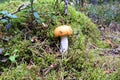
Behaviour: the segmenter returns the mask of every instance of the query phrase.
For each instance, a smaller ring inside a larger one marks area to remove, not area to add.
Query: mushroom
[[[59,27],[55,28],[54,33],[55,37],[60,37],[61,38],[60,45],[60,52],[63,53],[67,51],[68,49],[68,36],[71,35],[72,35],[72,28],[71,27],[66,25],[61,25],[63,26],[57,26]]]

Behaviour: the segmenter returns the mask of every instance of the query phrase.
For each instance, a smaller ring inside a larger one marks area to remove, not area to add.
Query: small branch
[[[26,8],[29,4],[24,4],[20,5],[16,11],[11,13],[12,15],[17,13]],[[0,16],[0,20],[3,19],[8,18],[6,16],[2,16],[1,18]]]
[[[29,4],[23,4],[21,5],[20,5],[16,11],[10,14],[12,14],[12,15],[17,13],[18,12],[19,12],[27,7]]]
[[[68,15],[68,0],[64,0],[65,5],[64,8],[64,14],[67,15]]]
[[[45,76],[46,75],[50,72],[50,71],[58,66],[58,64],[51,64],[49,67],[43,70]]]

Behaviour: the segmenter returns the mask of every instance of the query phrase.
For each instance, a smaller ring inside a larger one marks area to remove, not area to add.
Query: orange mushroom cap
[[[59,27],[55,28],[54,33],[55,37],[59,37],[64,36],[72,35],[72,31],[73,32],[71,27],[66,25],[61,25],[63,26],[57,26]]]

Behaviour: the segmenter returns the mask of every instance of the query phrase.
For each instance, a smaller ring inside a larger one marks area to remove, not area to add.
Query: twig
[[[11,13],[12,15],[17,13],[26,8],[29,4],[24,4],[20,5],[16,11]],[[0,16],[0,20],[3,19],[7,18],[5,17],[7,16],[2,16],[1,18]]]
[[[64,0],[65,5],[64,8],[64,14],[67,15],[68,15],[68,0]]]
[[[47,75],[50,71],[58,66],[58,64],[51,64],[49,67],[43,70],[44,71],[44,75]]]
[[[20,5],[16,11],[10,14],[12,14],[12,15],[17,13],[18,12],[19,12],[27,7],[29,4],[23,4],[21,5]]]

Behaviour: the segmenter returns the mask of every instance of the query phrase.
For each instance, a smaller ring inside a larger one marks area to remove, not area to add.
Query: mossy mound
[[[38,12],[40,19],[41,23],[40,24],[36,24],[35,20],[33,21],[33,25],[29,27],[25,25],[29,25],[31,21],[30,6],[29,6],[25,9],[15,14],[19,17],[17,19],[13,19],[11,20],[12,26],[8,33],[2,23],[0,23],[1,24],[3,28],[1,31],[5,31],[5,35],[9,36],[12,35],[12,38],[8,41],[4,43],[1,42],[1,47],[5,48],[4,54],[2,56],[8,58],[7,63],[5,63],[1,62],[0,65],[1,64],[3,68],[0,68],[0,69],[4,71],[0,77],[3,80],[13,79],[17,80],[22,79],[20,80],[29,79],[36,79],[41,80],[39,79],[44,78],[48,80],[53,80],[60,79],[63,75],[65,80],[73,79],[77,80],[78,79],[98,80],[99,79],[103,80],[103,78],[97,76],[102,76],[105,74],[99,74],[103,72],[103,70],[94,67],[94,61],[93,57],[94,53],[90,50],[88,45],[91,43],[98,44],[99,40],[99,32],[96,25],[92,23],[90,19],[86,16],[80,12],[76,11],[73,7],[69,6],[68,9],[68,16],[64,15],[64,6],[62,2],[56,7],[55,2],[52,0],[36,0],[33,6],[34,7],[34,11]],[[61,59],[61,55],[59,58],[58,54],[59,44],[59,40],[56,38],[54,38],[53,31],[57,26],[64,25],[62,24],[70,25],[73,29],[74,33],[73,35],[69,37],[69,42],[70,40],[68,55],[63,59]],[[1,9],[0,10],[6,10],[11,13],[17,9],[14,8],[18,8],[21,4],[25,3],[26,4],[30,2],[14,1],[9,3],[5,3],[3,8]],[[54,66],[54,65],[58,65],[54,68],[53,68],[48,72],[45,71],[49,69],[49,67]],[[27,34],[26,36],[27,30],[25,30],[29,28],[31,32],[28,34],[28,38],[26,38]],[[33,44],[31,41],[32,37],[34,37],[35,35],[35,41]],[[30,67],[33,66],[35,72],[32,75],[33,69],[31,68],[27,68]],[[11,5],[11,8],[9,10],[8,5]],[[8,23],[3,24],[7,26]],[[9,68],[9,67],[15,67],[10,69]],[[8,69],[7,70],[2,69],[4,68]],[[94,70],[94,73],[91,72]],[[10,57],[14,57],[14,59],[12,58]],[[19,74],[19,76],[17,75],[15,74]],[[41,24],[44,23],[45,25]],[[106,74],[105,77],[107,76]]]

